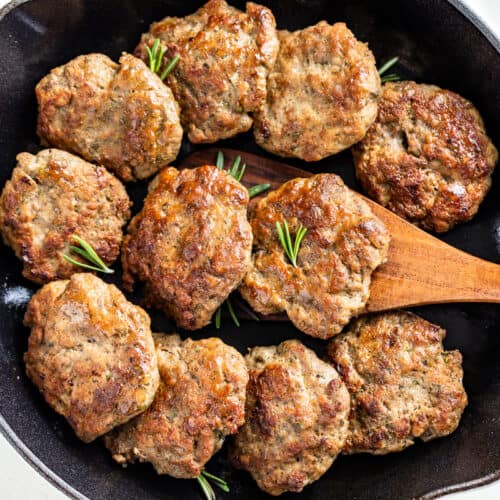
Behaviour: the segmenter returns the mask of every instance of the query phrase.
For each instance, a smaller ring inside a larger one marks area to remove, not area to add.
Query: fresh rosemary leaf
[[[241,327],[240,326],[239,320],[234,310],[231,302],[229,296],[226,300],[227,307],[230,315],[233,321],[237,327]]]
[[[230,489],[226,481],[206,471],[202,471],[200,475],[196,478],[207,500],[216,500],[216,496],[214,491],[209,481],[210,480],[218,487],[224,492],[229,493]]]
[[[220,329],[221,323],[221,318],[222,310],[220,306],[219,308],[215,314],[215,325],[216,329]]]
[[[200,486],[200,487],[204,494],[206,499],[209,500],[216,500],[216,496],[214,491],[207,479],[201,474],[196,478]]]
[[[73,264],[88,269],[109,274],[114,273],[114,271],[107,266],[102,260],[92,247],[91,245],[77,235],[72,235],[72,239],[80,246],[70,245],[70,251],[79,255],[89,262],[90,264],[73,259],[70,255],[62,254],[63,258]]]
[[[164,70],[161,74],[160,77],[162,81],[171,73],[178,63],[180,59],[180,56],[176,55],[170,61],[167,65]]]
[[[231,492],[230,491],[229,487],[226,481],[206,471],[202,471],[202,475],[211,480],[223,491],[227,493]]]
[[[255,185],[251,187],[248,190],[250,199],[256,196],[269,189],[272,186],[268,183],[264,183],[264,184]]]
[[[396,74],[388,74],[390,75],[385,75],[381,78],[381,82],[384,83],[396,81],[400,81],[400,77]]]
[[[398,62],[399,58],[400,57],[394,57],[387,61],[379,68],[378,72],[381,77],[384,73],[385,73]]]
[[[224,167],[224,156],[222,152],[223,151],[218,151],[216,161],[216,167],[220,170],[222,170]]]
[[[240,327],[240,323],[238,318],[235,312],[231,302],[229,298],[227,298],[225,302],[227,306],[230,315],[233,321],[237,327]],[[216,311],[214,319],[216,329],[220,329],[221,324],[222,306]]]
[[[179,61],[180,57],[177,55],[170,60],[161,74],[159,73],[162,65],[163,60],[166,50],[166,48],[160,45],[160,40],[158,37],[154,42],[152,47],[146,46],[146,50],[148,55],[149,63],[149,69],[160,76],[161,80],[164,80],[171,72],[175,67]]]
[[[295,240],[292,245],[292,240],[287,222],[283,220],[283,223],[276,222],[276,227],[279,239],[284,250],[288,258],[293,266],[297,268],[297,259],[301,244],[308,230],[304,227],[302,225],[298,228],[295,236]]]
[[[241,161],[241,156],[238,155],[234,160],[232,165],[228,172],[235,179],[240,182],[241,181],[246,170],[246,164],[244,163],[240,167]],[[253,186],[248,189],[250,199],[251,198],[265,191],[270,188],[270,184],[266,183]],[[216,159],[216,166],[219,170],[223,170],[225,162],[224,157],[222,151],[218,151]]]
[[[392,74],[385,75],[385,73],[397,63],[399,59],[398,57],[394,57],[383,64],[378,71],[379,74],[381,78],[381,82],[384,83],[389,82],[396,81],[400,80],[400,77],[395,73],[390,73]]]
[[[63,258],[67,261],[77,266],[87,269],[100,272],[100,271],[105,272],[101,270],[103,269],[98,268],[98,267],[86,264],[80,261],[78,261],[65,254],[62,254]]]
[[[241,162],[241,156],[238,155],[234,160],[231,169],[229,170],[229,174],[232,176],[237,179],[238,171],[239,166]]]

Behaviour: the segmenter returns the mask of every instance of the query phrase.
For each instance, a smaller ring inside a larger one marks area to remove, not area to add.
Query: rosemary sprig
[[[297,267],[297,258],[302,241],[306,234],[308,230],[304,226],[300,225],[295,236],[295,240],[292,245],[292,240],[287,222],[283,220],[283,223],[276,222],[276,226],[279,238],[285,252],[288,258],[294,267]]]
[[[229,298],[229,296],[224,303],[226,304],[229,313],[234,323],[237,327],[240,327],[240,323],[235,311]],[[216,329],[220,329],[221,324],[222,306],[216,311],[215,316],[215,325]]]
[[[246,164],[242,162],[241,156],[239,154],[234,160],[231,166],[228,170],[229,174],[238,181],[242,179],[246,169]],[[265,191],[270,188],[270,184],[266,183],[264,184],[254,185],[248,189],[249,197],[251,198]],[[225,302],[230,316],[237,327],[240,327],[240,323],[235,311],[229,298]],[[219,150],[216,157],[216,167],[220,170],[224,170],[225,166],[225,161],[223,152]],[[216,312],[214,316],[214,321],[216,329],[220,329],[221,325],[222,309],[222,305]]]
[[[200,475],[196,478],[207,500],[216,500],[216,496],[214,491],[209,481],[210,480],[218,487],[224,492],[229,493],[229,487],[226,481],[206,471],[202,471]]]
[[[241,156],[238,155],[234,160],[232,166],[228,170],[229,174],[234,177],[237,181],[241,181],[245,172],[246,168],[246,163],[241,164]],[[250,199],[251,198],[265,191],[270,188],[270,184],[266,183],[252,186],[248,190]],[[216,159],[216,166],[219,170],[223,170],[225,163],[224,156],[222,151],[218,151]]]
[[[397,63],[399,59],[398,57],[395,57],[387,61],[379,68],[378,72],[381,78],[382,83],[401,80],[400,79],[400,78],[396,73],[392,73],[385,75],[385,73]]]
[[[102,260],[92,247],[92,246],[80,237],[76,235],[72,235],[71,238],[80,246],[71,245],[69,247],[72,252],[77,254],[87,260],[90,264],[74,259],[70,256],[62,253],[63,258],[67,261],[77,266],[91,270],[110,274],[114,273],[114,270],[110,269]]]
[[[159,75],[162,81],[168,76],[178,63],[180,59],[179,55],[174,56],[167,64],[164,69],[160,74],[161,67],[166,50],[166,48],[160,45],[160,39],[157,38],[154,43],[152,47],[146,46],[146,50],[148,55],[149,61],[149,69],[153,72]]]

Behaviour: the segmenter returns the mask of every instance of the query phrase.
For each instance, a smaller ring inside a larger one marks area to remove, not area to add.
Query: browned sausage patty
[[[164,169],[151,183],[142,211],[133,218],[124,241],[122,259],[124,270],[124,285],[130,289],[136,280],[143,282],[145,286],[147,304],[161,309],[182,328],[192,330],[208,325],[213,314],[228,296],[239,284],[250,266],[252,239],[251,229],[247,219],[248,191],[225,171],[212,166],[203,166],[198,168],[179,171],[174,168]]]
[[[462,357],[459,351],[444,351],[442,341],[446,333],[443,329],[413,314],[400,311],[367,317],[356,320],[349,330],[332,340],[328,348],[329,357],[345,382],[351,395],[351,408],[349,432],[344,452],[349,454],[363,452],[378,454],[400,451],[413,444],[417,437],[425,441],[450,434],[457,428],[463,411],[467,403],[467,397],[462,384]]]
[[[252,124],[250,113],[258,109],[264,101],[266,92],[266,77],[276,58],[278,44],[273,13],[268,9],[252,2],[246,3],[246,13],[228,5],[224,0],[211,0],[193,14],[182,18],[168,17],[151,25],[149,32],[143,35],[135,53],[144,60],[148,58],[146,47],[152,47],[157,37],[166,49],[165,61],[177,55],[181,59],[167,81],[181,107],[182,122],[190,140],[195,143],[211,143],[249,130]]]
[[[34,295],[29,304],[24,320],[25,325],[31,328],[27,352],[24,356],[27,374],[39,389],[51,407],[66,418],[80,439],[89,442],[142,412],[152,403],[159,381],[157,363],[149,318],[145,311],[129,302],[117,288],[88,273],[80,273],[72,276],[69,280],[55,281],[46,285]]]
[[[323,21],[313,26],[295,32],[279,31],[280,49],[276,63],[269,75],[266,101],[255,115],[254,135],[257,143],[266,150],[281,156],[302,158],[307,161],[316,161],[343,150],[362,139],[377,115],[377,103],[380,92],[380,80],[373,55],[366,44],[359,42],[343,22],[331,25]]]
[[[126,182],[149,177],[176,158],[181,145],[183,131],[180,124],[179,109],[170,89],[140,60],[128,54],[122,54],[118,65],[103,54],[81,55],[62,66],[54,69],[37,84],[36,89],[39,110],[37,133],[45,143],[78,154],[87,160],[102,164]]]
[[[241,294],[258,313],[269,314],[285,311],[297,328],[310,335],[326,339],[338,333],[350,318],[360,312],[368,299],[371,274],[376,267],[385,261],[388,252],[389,234],[380,220],[373,215],[369,207],[358,195],[347,188],[339,177],[333,174],[321,174],[305,179],[293,179],[259,201],[253,209],[250,219],[254,236],[254,248],[253,263],[240,288]],[[276,222],[287,221],[293,240],[299,226],[303,225],[308,231],[300,248],[296,268],[289,262],[278,236]]]
[[[23,276],[38,283],[44,283],[56,279],[66,278],[81,269],[63,259],[62,253],[69,253],[69,245],[74,243],[70,236],[78,235],[92,245],[105,263],[110,265],[118,256],[122,239],[122,227],[130,215],[130,202],[122,183],[103,168],[89,163],[73,155],[57,149],[49,149],[39,152],[36,156],[23,152],[17,156],[18,163],[4,189],[0,198],[0,229],[5,243],[13,249],[24,265]]]
[[[244,421],[245,388],[248,381],[248,374],[244,359],[235,349],[225,344],[218,337],[195,341],[188,339],[183,342],[178,335],[155,334],[155,340],[161,379],[160,386],[154,401],[147,411],[105,437],[105,443],[118,463],[139,461],[152,463],[158,473],[181,478],[193,478],[200,474],[205,464],[222,446],[225,436],[236,432]]]
[[[449,230],[457,223],[468,221],[474,216],[491,184],[491,175],[498,158],[498,152],[487,136],[480,114],[469,101],[452,92],[433,86],[408,81],[384,84],[376,122],[369,130],[365,138],[353,150],[357,176],[368,195],[400,216],[426,229],[441,232]]]
[[[277,346],[253,348],[246,357],[250,378],[247,388],[245,423],[236,436],[230,450],[230,457],[233,464],[250,472],[260,488],[273,495],[279,495],[287,491],[299,492],[326,472],[342,449],[347,435],[349,408],[349,395],[337,372],[329,365],[316,357],[315,353],[296,340],[289,340]]]

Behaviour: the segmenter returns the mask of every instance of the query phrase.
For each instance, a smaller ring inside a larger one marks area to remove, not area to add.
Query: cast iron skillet
[[[500,477],[499,429],[500,401],[499,337],[500,329],[500,309],[497,305],[461,305],[428,306],[415,312],[447,328],[446,348],[459,348],[464,355],[465,383],[470,401],[458,430],[451,436],[383,457],[357,456],[339,458],[323,478],[305,489],[301,498],[399,499],[418,497],[430,498],[488,482]],[[331,22],[345,21],[359,38],[369,43],[379,62],[396,55],[402,59],[397,71],[405,77],[455,90],[475,103],[484,117],[489,135],[500,146],[500,43],[476,18],[455,0],[404,0],[380,2],[368,0],[278,0],[260,2],[271,7],[281,28],[298,29],[325,19]],[[131,51],[151,22],[167,15],[184,15],[192,12],[203,2],[183,0],[35,0],[10,10],[8,6],[0,23],[0,186],[9,178],[18,151],[35,152],[40,148],[35,133],[36,109],[34,85],[50,69],[82,53],[103,52],[116,60],[123,49]],[[26,301],[37,287],[21,278],[21,266],[10,250],[0,244],[0,428],[23,457],[56,486],[73,498],[198,498],[197,482],[157,476],[148,464],[132,466],[125,470],[114,464],[100,441],[87,445],[77,440],[66,422],[51,411],[24,373],[22,358],[29,332],[21,325]],[[500,179],[497,172],[492,189],[475,218],[442,237],[447,242],[473,254],[496,262],[500,261]],[[301,334],[289,324],[245,323],[237,330],[226,317],[220,332],[211,327],[191,335],[195,338],[217,334],[244,353],[249,346],[273,344],[295,336],[322,354],[325,344]],[[224,448],[208,465],[208,469],[224,477],[231,485],[231,495],[218,494],[222,498],[254,499],[263,496],[247,473],[229,468]],[[349,152],[313,164],[294,163],[315,172],[330,171],[340,174],[350,186],[357,188]],[[245,134],[223,144],[265,155],[254,143],[251,134]],[[129,188],[137,212],[145,192],[145,182]],[[151,312],[155,331],[173,331],[159,313]],[[195,148],[185,142],[181,157]],[[242,1],[231,1],[242,8]]]

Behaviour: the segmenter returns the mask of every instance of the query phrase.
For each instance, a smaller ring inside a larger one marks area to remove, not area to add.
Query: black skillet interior
[[[460,348],[464,356],[465,384],[470,400],[459,429],[449,437],[425,444],[418,444],[404,452],[383,457],[359,456],[341,457],[323,478],[302,492],[302,498],[399,499],[431,494],[442,488],[460,489],[473,480],[487,481],[499,475],[500,465],[498,416],[500,412],[500,372],[497,360],[499,355],[500,311],[499,306],[463,304],[419,308],[418,313],[448,329],[447,348]],[[52,68],[82,53],[103,52],[116,60],[122,50],[131,51],[150,23],[167,15],[184,15],[195,10],[202,2],[166,0],[34,0],[11,11],[0,22],[0,186],[9,178],[18,151],[38,151],[39,143],[35,134],[36,104],[33,90],[36,82]],[[446,0],[403,0],[384,2],[353,0],[277,0],[264,3],[272,8],[280,28],[298,29],[325,19],[331,22],[345,21],[359,39],[368,42],[380,63],[395,55],[401,57],[397,72],[404,76],[454,90],[473,101],[482,113],[489,133],[496,144],[500,144],[500,56],[476,27]],[[21,278],[21,265],[3,244],[0,249],[0,412],[12,430],[11,439],[25,444],[48,468],[82,494],[91,498],[198,498],[197,482],[157,476],[149,465],[135,465],[125,470],[114,464],[101,442],[86,445],[76,439],[68,425],[45,405],[41,396],[25,377],[22,363],[28,332],[22,325],[25,302],[36,286]],[[455,229],[443,237],[447,242],[473,254],[498,262],[500,254],[500,212],[498,206],[500,179],[497,173],[491,191],[474,220]],[[250,346],[276,343],[295,336],[321,353],[324,345],[303,335],[288,324],[246,322],[237,330],[226,317],[219,333],[212,326],[194,334],[194,338],[217,335],[244,352]],[[208,465],[209,470],[222,476],[230,483],[231,493],[220,497],[250,499],[264,496],[246,473],[230,469],[223,449]],[[294,163],[315,172],[330,171],[340,174],[350,186],[356,187],[350,154],[346,152],[315,164]],[[253,142],[251,134],[245,134],[223,144],[265,155]],[[146,182],[129,188],[138,211],[145,192]],[[152,312],[153,326],[158,331],[171,331],[172,326],[158,313]],[[185,141],[182,156],[195,148]],[[67,492],[63,484],[49,471],[48,476]],[[242,8],[243,2],[233,2]]]

